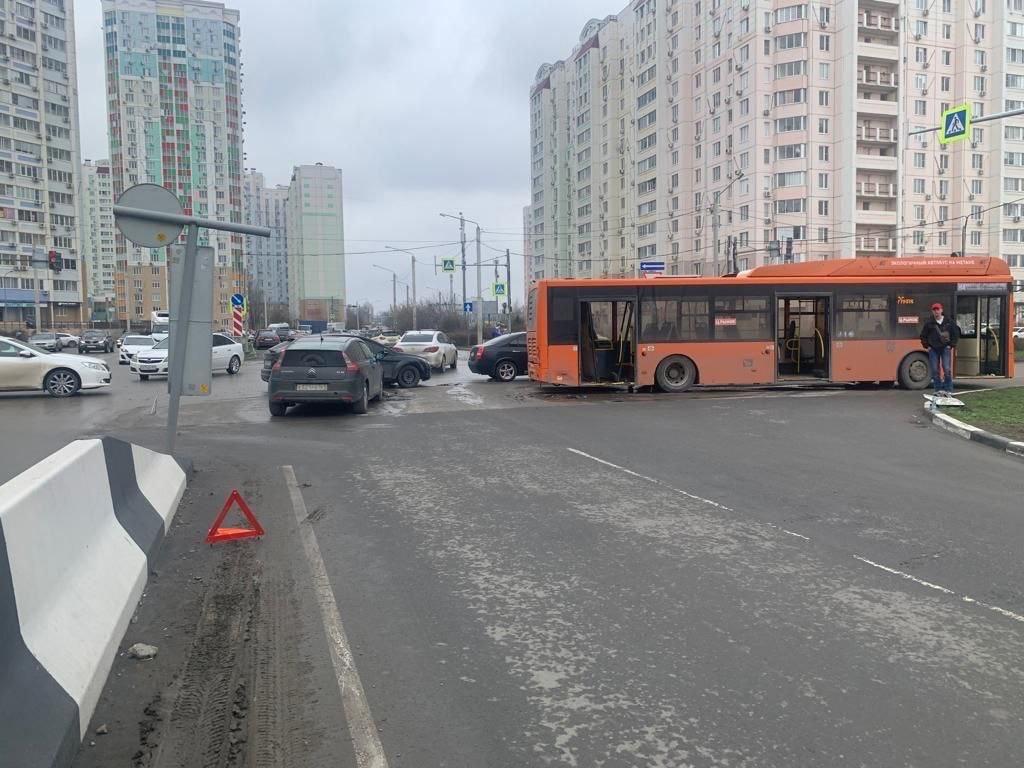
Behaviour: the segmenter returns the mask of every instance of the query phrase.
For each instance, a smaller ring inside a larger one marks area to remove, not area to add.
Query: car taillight
[[[343,358],[346,363],[346,371],[351,374],[359,373],[359,367],[357,363],[350,359],[348,355],[343,353]]]
[[[439,347],[435,345],[433,345],[424,349],[424,352],[429,353],[435,353],[439,351]]]
[[[272,367],[273,372],[274,371],[280,371],[282,362],[282,360],[280,356],[274,363]]]
[[[483,351],[482,347],[475,346],[471,349],[470,358],[474,360],[480,359],[483,355]]]

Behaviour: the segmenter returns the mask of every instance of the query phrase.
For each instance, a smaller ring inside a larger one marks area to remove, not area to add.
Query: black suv
[[[86,330],[81,337],[78,346],[78,352],[81,354],[96,350],[107,353],[114,351],[115,342],[109,332],[100,330]]]

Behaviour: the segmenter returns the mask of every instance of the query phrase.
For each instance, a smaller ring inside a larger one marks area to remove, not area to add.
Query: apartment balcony
[[[858,170],[873,171],[886,171],[895,172],[897,169],[897,157],[884,155],[870,154],[856,154],[856,167]]]
[[[894,144],[897,142],[898,132],[896,128],[884,127],[872,127],[858,126],[856,133],[857,140],[860,142],[885,144]]]
[[[895,100],[887,101],[876,99],[869,99],[861,97],[857,99],[857,107],[858,113],[884,116],[891,117],[896,117],[898,113],[898,105]]]
[[[856,182],[856,193],[857,197],[874,198],[895,199],[897,195],[897,183]]]
[[[896,17],[866,12],[858,14],[858,28],[868,33],[875,32],[889,33],[896,34],[899,30],[899,19]]]
[[[883,210],[859,210],[855,211],[855,223],[860,224],[874,226],[897,226],[897,210]]]
[[[857,79],[857,83],[884,88],[897,88],[899,83],[898,75],[894,72],[858,70]]]
[[[895,253],[896,249],[896,239],[894,238],[875,236],[863,236],[856,238],[856,247],[858,251],[873,253]]]
[[[870,43],[866,40],[858,40],[856,50],[858,58],[867,58],[884,62],[898,63],[899,57],[899,50],[895,43],[896,37],[893,37],[893,41],[891,44],[877,38],[871,38]]]

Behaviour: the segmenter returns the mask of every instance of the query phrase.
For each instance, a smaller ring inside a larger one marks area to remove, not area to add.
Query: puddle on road
[[[452,397],[468,405],[478,406],[483,405],[484,401],[480,396],[466,388],[465,384],[460,383],[447,388],[447,394]]]

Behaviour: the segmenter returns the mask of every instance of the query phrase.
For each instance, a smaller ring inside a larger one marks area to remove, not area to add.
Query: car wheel
[[[232,356],[227,369],[227,373],[232,375],[237,374],[240,368],[241,361],[238,356]]]
[[[86,354],[87,351],[84,346],[79,346],[78,348],[78,352],[81,356],[81,354]]]
[[[397,375],[397,382],[400,388],[414,388],[419,384],[420,376],[418,372],[413,365],[407,365],[400,369]]]
[[[72,396],[80,389],[80,380],[77,374],[70,370],[64,368],[60,368],[51,371],[47,374],[44,380],[44,388],[51,396],[63,398]]]
[[[366,414],[368,411],[368,394],[369,386],[368,382],[364,382],[364,385],[361,396],[358,400],[353,402],[352,407],[353,412],[357,414]]]
[[[658,365],[655,375],[655,380],[662,391],[670,393],[679,393],[684,392],[691,388],[697,380],[697,370],[695,364],[687,356],[675,355],[666,358]]]
[[[458,359],[457,354],[454,356],[450,366],[451,369],[456,369]]]
[[[288,408],[287,404],[282,402],[270,401],[269,404],[269,411],[272,417],[280,417],[285,416]]]
[[[139,377],[141,381],[148,381],[150,377],[149,376],[148,374],[139,374]]]
[[[512,360],[506,359],[502,359],[495,364],[494,371],[494,378],[499,381],[504,382],[510,382],[514,380],[518,374],[517,366]]]
[[[910,390],[923,390],[929,385],[931,379],[930,366],[927,355],[922,352],[913,352],[905,357],[900,365],[898,373],[899,384],[904,388]]]

